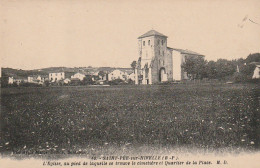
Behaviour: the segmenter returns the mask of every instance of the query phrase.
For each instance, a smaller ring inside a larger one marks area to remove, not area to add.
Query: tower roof
[[[166,38],[168,37],[154,30],[151,30],[146,33],[138,37],[139,38],[137,39],[146,37],[151,36],[157,36],[166,37]]]

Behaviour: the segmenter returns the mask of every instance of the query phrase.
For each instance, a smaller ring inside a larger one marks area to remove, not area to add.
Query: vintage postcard
[[[259,107],[260,59],[260,1],[256,0],[212,0],[98,0],[1,0],[0,5],[0,54],[1,58],[0,149],[0,168],[18,168],[79,167],[118,168],[160,167],[255,168],[260,167],[259,134],[260,111]]]

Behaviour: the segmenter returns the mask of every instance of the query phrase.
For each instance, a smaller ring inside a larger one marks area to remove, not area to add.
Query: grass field
[[[144,86],[79,87],[22,88],[1,88],[1,128],[0,151],[4,153],[12,152],[17,153],[73,153],[89,152],[89,150],[99,150],[108,146],[125,147],[136,149],[140,146],[156,146],[177,148],[182,147],[192,147],[202,149],[218,149],[223,148],[253,150],[259,149],[259,93],[256,85],[235,85],[219,84],[191,85],[178,84],[173,86],[166,85]]]

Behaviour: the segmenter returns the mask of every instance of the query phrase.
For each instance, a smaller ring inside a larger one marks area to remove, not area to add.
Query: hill
[[[125,68],[107,67],[72,67],[74,68],[68,67],[49,67],[47,68],[38,69],[32,70],[27,70],[8,68],[2,68],[2,77],[12,76],[16,78],[27,78],[28,76],[35,75],[47,75],[52,72],[63,72],[71,74],[79,72],[82,72],[86,74],[92,74],[95,72],[103,71],[110,72],[116,69],[123,70],[121,71],[126,71],[128,72],[133,70],[130,68]]]

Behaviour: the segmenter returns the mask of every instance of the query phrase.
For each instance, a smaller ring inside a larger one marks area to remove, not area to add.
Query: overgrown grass
[[[259,149],[259,93],[255,85],[229,85],[223,84],[187,85],[179,84],[175,85],[139,86],[86,87],[61,87],[39,88],[5,88],[1,90],[1,129],[0,152],[29,153],[39,152],[44,153],[80,153],[84,151],[104,148],[108,146],[137,148],[141,146],[180,147],[191,147],[203,149],[217,149],[224,148],[254,150]]]

